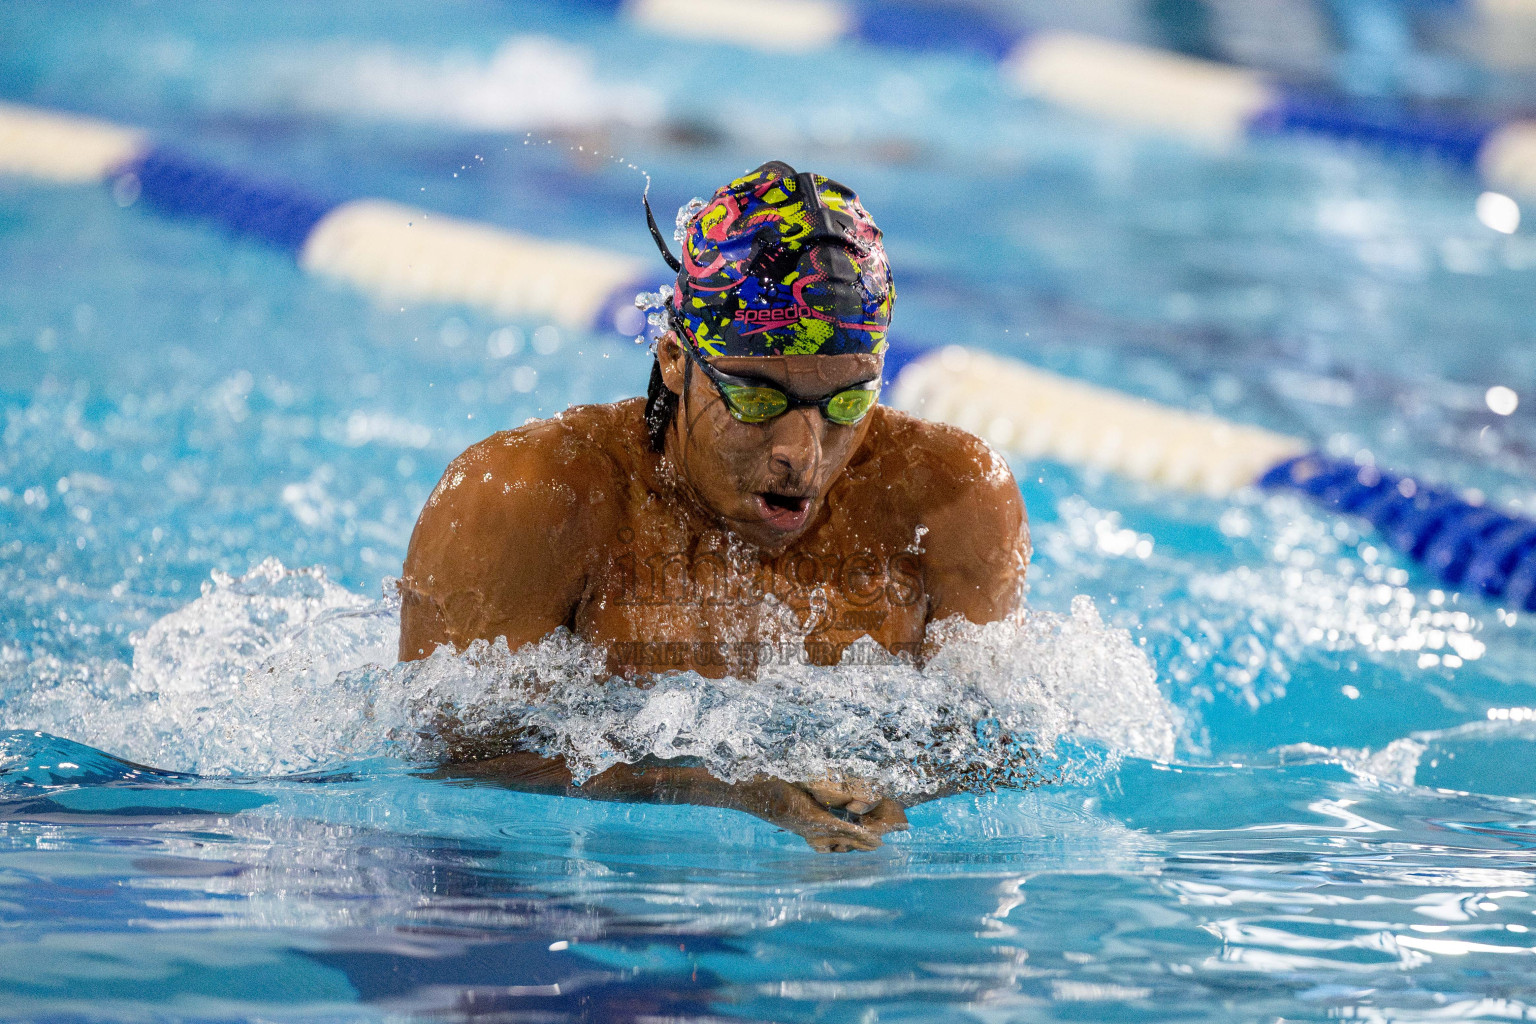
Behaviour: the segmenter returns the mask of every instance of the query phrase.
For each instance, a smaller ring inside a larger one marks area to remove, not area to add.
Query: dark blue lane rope
[[[234,233],[248,236],[297,253],[317,223],[339,203],[312,195],[291,183],[263,181],[158,147],[116,172],[118,181],[130,174],[136,179],[141,200],[162,214],[195,218],[213,222]]]
[[[1470,170],[1475,169],[1481,149],[1498,126],[1492,122],[1477,120],[1455,120],[1418,113],[1396,104],[1371,103],[1280,86],[1280,99],[1250,121],[1249,130],[1253,135],[1304,134],[1364,144],[1386,152],[1414,157],[1431,156]]]
[[[1293,458],[1271,469],[1258,481],[1261,489],[1301,491],[1331,510],[1363,517],[1379,530],[1391,546],[1419,562],[1426,570],[1451,587],[1473,592],[1521,610],[1536,612],[1536,521],[1510,515],[1470,501],[1451,491],[1420,485],[1411,478],[1315,452]]]
[[[926,52],[971,52],[999,62],[1007,58],[1025,37],[1026,33],[990,16],[984,11],[964,6],[937,6],[930,0],[867,0],[854,6],[855,20],[850,32],[851,37],[865,44]]]

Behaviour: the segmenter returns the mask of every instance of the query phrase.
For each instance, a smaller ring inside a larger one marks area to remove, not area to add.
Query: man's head
[[[647,411],[653,446],[668,453],[696,495],[739,534],[769,549],[783,546],[801,533],[862,441],[876,397],[894,293],[879,231],[851,189],[774,161],[722,188],[682,226],[683,252],[676,289],[667,311],[670,327],[659,343]]]

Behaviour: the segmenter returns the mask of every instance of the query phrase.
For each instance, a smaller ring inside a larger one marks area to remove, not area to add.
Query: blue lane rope
[[[1493,510],[1445,489],[1422,486],[1414,479],[1313,451],[1279,464],[1263,475],[1257,484],[1265,490],[1297,490],[1334,511],[1362,517],[1373,525],[1393,548],[1408,556],[1450,587],[1475,593],[1525,611],[1536,612],[1536,521]]]
[[[918,0],[881,0],[877,3],[854,4],[850,38],[873,47],[890,47],[920,52],[970,52],[997,62],[1005,60],[1029,34],[988,16],[985,12],[968,8],[946,8],[938,12],[931,3]]]
[[[157,147],[123,167],[113,179],[116,185],[129,176],[137,181],[141,200],[162,214],[210,221],[233,233],[248,236],[297,254],[318,222],[341,202],[324,200],[290,183],[255,179]]]
[[[1482,149],[1499,126],[1492,121],[1454,121],[1405,111],[1395,104],[1386,106],[1344,101],[1336,97],[1281,86],[1279,100],[1249,121],[1249,132],[1254,135],[1310,135],[1368,145],[1390,153],[1435,157],[1469,170],[1476,170]]]

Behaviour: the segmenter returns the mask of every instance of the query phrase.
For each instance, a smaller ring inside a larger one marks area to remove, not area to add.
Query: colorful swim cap
[[[788,164],[769,162],[717,191],[684,225],[680,266],[656,235],[665,255],[679,272],[669,317],[680,336],[710,357],[806,354],[882,353],[895,294],[880,232],[851,189],[822,176],[795,172]]]

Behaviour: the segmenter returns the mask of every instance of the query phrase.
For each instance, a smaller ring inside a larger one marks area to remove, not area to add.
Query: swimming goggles
[[[772,419],[794,408],[817,407],[829,422],[844,426],[856,425],[877,402],[880,390],[879,378],[838,391],[819,399],[805,399],[792,396],[770,384],[756,380],[728,375],[710,366],[689,343],[679,339],[682,348],[705,376],[713,383],[732,416],[740,422],[761,423]]]

